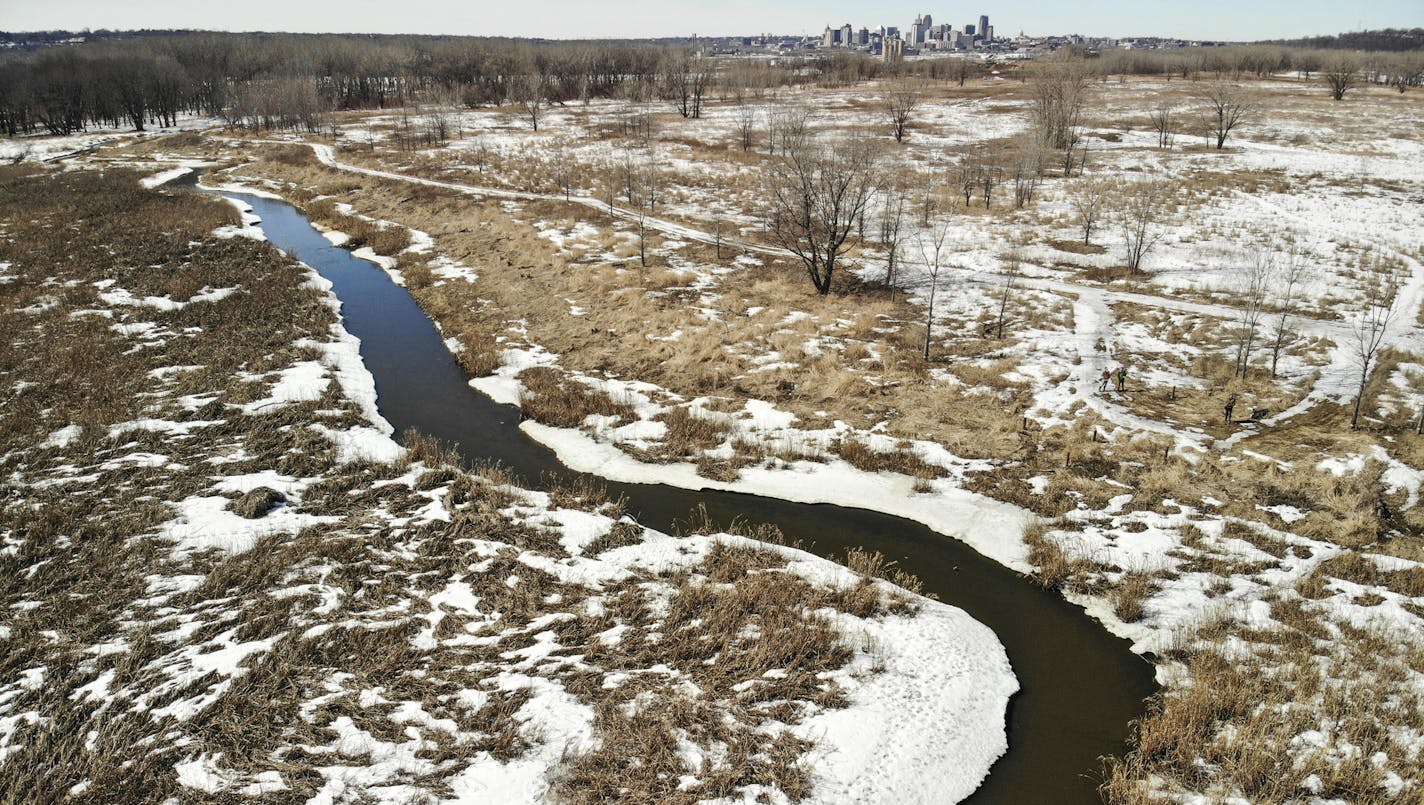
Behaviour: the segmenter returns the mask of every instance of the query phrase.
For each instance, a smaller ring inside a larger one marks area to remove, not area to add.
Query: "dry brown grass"
[[[589,415],[618,416],[633,419],[633,409],[628,405],[615,402],[609,395],[570,378],[553,367],[532,367],[521,372],[519,376],[521,384],[520,407],[523,414],[539,422],[559,427],[573,428],[579,426]]]
[[[538,511],[516,520],[509,507],[530,504],[503,469],[462,470],[458,452],[418,433],[403,434],[408,454],[396,464],[336,464],[332,445],[305,425],[351,426],[362,420],[334,383],[322,399],[242,416],[232,403],[258,398],[272,381],[243,379],[315,357],[292,342],[331,327],[333,314],[295,264],[268,246],[244,240],[209,243],[210,228],[232,219],[221,203],[132,192],[130,175],[1,175],[0,224],[26,237],[0,243],[0,259],[12,262],[22,281],[0,285],[0,313],[17,337],[0,347],[4,378],[48,381],[12,390],[0,418],[0,465],[27,496],[0,502],[15,550],[1,556],[3,603],[12,611],[0,682],[44,666],[47,683],[0,704],[39,711],[42,721],[17,724],[13,752],[0,767],[5,801],[57,801],[81,781],[120,801],[199,796],[180,787],[172,766],[197,753],[219,758],[238,788],[260,772],[278,772],[291,796],[311,798],[325,784],[319,767],[366,765],[370,758],[337,740],[343,728],[402,743],[415,731],[432,772],[403,782],[437,795],[478,755],[513,761],[536,739],[525,728],[532,689],[497,689],[489,683],[510,663],[501,653],[529,649],[537,640],[526,626],[559,611],[573,613],[539,627],[556,632],[561,649],[536,671],[597,710],[601,748],[565,764],[565,797],[601,800],[610,791],[643,802],[726,794],[751,783],[776,786],[790,798],[807,794],[806,742],[764,729],[843,704],[843,694],[820,675],[842,668],[854,650],[822,612],[829,606],[870,618],[911,609],[915,602],[870,576],[913,582],[875,555],[851,556],[860,578],[835,589],[815,587],[786,569],[786,556],[756,543],[717,541],[703,562],[663,573],[640,573],[603,591],[571,585],[520,560],[525,551],[559,559],[568,555]],[[174,514],[167,502],[212,492],[213,456],[238,475],[274,468],[316,481],[287,503],[341,522],[263,536],[249,552],[178,555],[153,533]],[[241,285],[222,311],[138,311],[172,328],[202,325],[194,334],[128,352],[124,335],[66,312],[98,303],[90,281],[111,271],[123,287],[191,292],[188,263],[209,282]],[[645,534],[600,485],[585,479],[549,486],[548,506],[593,512],[611,519],[607,532],[583,549],[588,556],[639,543]],[[524,382],[556,418],[625,411],[578,382],[553,371],[529,370]],[[243,660],[241,675],[211,673],[177,682],[189,650],[218,650],[234,642],[265,641]],[[106,427],[142,416],[211,421],[186,440],[140,430],[109,438]],[[52,271],[73,284],[54,312],[18,313]],[[467,585],[485,618],[429,600],[453,582]],[[150,271],[98,259],[66,263],[62,253],[104,254],[107,250],[159,260]],[[692,770],[668,747],[683,736],[724,761]],[[139,450],[162,452],[176,463],[153,469],[100,465]],[[675,414],[673,425],[689,444],[705,444],[723,431]],[[29,487],[67,464],[99,477],[62,487]],[[86,432],[69,447],[36,448],[52,429],[82,421]],[[148,714],[195,697],[207,697],[195,716],[182,721]],[[74,693],[111,670],[109,696],[102,706]],[[401,702],[415,704],[456,733],[396,716]],[[682,677],[639,674],[619,687],[603,681],[668,661]],[[200,580],[156,599],[151,580],[177,574]],[[163,240],[133,221],[109,223],[117,209],[166,226]],[[177,362],[203,367],[158,380],[147,372]],[[67,322],[73,339],[43,343],[38,336]],[[596,638],[622,622],[631,632],[616,646]],[[492,616],[498,644],[470,644]],[[190,412],[176,401],[181,393],[212,399]],[[583,603],[595,592],[609,601],[596,617]],[[417,517],[438,500],[450,520]],[[740,527],[757,539],[780,540],[774,529]],[[682,679],[692,679],[708,696],[687,698]],[[460,703],[469,690],[485,694],[477,708]],[[688,772],[701,776],[696,790],[678,787]],[[73,218],[75,188],[86,196]],[[69,239],[29,237],[59,230]],[[96,643],[116,647],[96,658]],[[233,789],[203,799],[236,798]]]
[[[663,442],[665,448],[671,455],[679,457],[698,456],[704,451],[715,448],[723,444],[731,433],[731,426],[723,420],[696,413],[687,407],[675,407],[656,418],[665,424],[667,429]]]
[[[1331,650],[1309,639],[1258,648],[1262,663],[1246,663],[1214,647],[1192,652],[1187,664],[1188,682],[1154,698],[1145,717],[1135,724],[1135,750],[1124,759],[1112,761],[1101,792],[1110,803],[1161,802],[1182,791],[1207,791],[1265,802],[1293,801],[1303,795],[1307,778],[1316,777],[1322,786],[1315,795],[1356,802],[1379,803],[1406,801],[1418,792],[1418,781],[1407,782],[1402,797],[1385,789],[1386,772],[1368,759],[1377,751],[1402,752],[1386,725],[1417,721],[1420,704],[1416,695],[1393,699],[1384,693],[1393,686],[1387,636],[1361,632],[1350,642]],[[1290,751],[1294,739],[1303,731],[1320,727],[1320,710],[1332,721],[1325,738],[1334,746],[1301,756]],[[1352,678],[1349,683],[1323,675],[1319,655],[1327,656],[1326,666]],[[1343,744],[1352,744],[1362,751],[1337,755]],[[1150,776],[1157,780],[1156,791],[1149,791],[1144,781]]]
[[[1393,570],[1382,570],[1378,564],[1366,555],[1352,551],[1347,551],[1321,564],[1316,571],[1319,575],[1341,579],[1363,585],[1382,587],[1408,597],[1424,597],[1424,568],[1416,567]]]
[[[1261,573],[1309,550],[1285,543],[1265,528],[1406,557],[1418,554],[1419,512],[1399,512],[1401,498],[1381,493],[1377,466],[1358,476],[1337,477],[1313,468],[1321,457],[1369,450],[1388,436],[1390,454],[1412,462],[1414,448],[1394,421],[1377,433],[1345,435],[1339,408],[1324,404],[1301,418],[1248,439],[1242,445],[1294,464],[1289,472],[1239,454],[1192,463],[1155,441],[1100,443],[1092,415],[1080,411],[1073,427],[1021,428],[1028,391],[1003,377],[1016,366],[991,339],[965,338],[936,346],[935,361],[921,359],[914,313],[865,287],[839,286],[847,296],[818,299],[808,293],[793,266],[773,263],[763,270],[723,275],[709,298],[696,298],[678,268],[631,271],[597,263],[599,250],[633,254],[608,221],[546,201],[506,211],[489,204],[372,180],[335,176],[304,161],[280,158],[256,171],[344,196],[366,214],[433,232],[444,251],[480,269],[479,287],[437,283],[421,265],[402,266],[424,307],[468,348],[460,360],[481,375],[498,365],[499,338],[546,345],[569,369],[649,380],[686,397],[714,395],[732,412],[747,398],[770,400],[812,424],[821,410],[861,428],[888,420],[893,437],[934,439],[960,455],[998,459],[995,469],[975,475],[971,487],[1053,518],[1075,509],[1094,510],[1129,488],[1135,495],[1125,510],[1172,511],[1168,498],[1229,520],[1227,538],[1241,538],[1267,554],[1246,559],[1185,528],[1180,570],[1221,576],[1209,590],[1223,592],[1221,577]],[[1154,365],[1203,380],[1207,390],[1137,389],[1119,401],[1138,413],[1223,436],[1234,430],[1220,424],[1222,394],[1236,390],[1261,407],[1280,411],[1306,390],[1272,382],[1256,373],[1244,381],[1230,378],[1230,361],[1214,353],[1196,362],[1166,354],[1128,357],[1135,369]],[[1030,559],[1049,585],[1094,590],[1108,599],[1124,621],[1137,618],[1160,578],[1103,567],[1074,553],[1072,536],[1059,521],[1055,540],[1042,529],[1029,530]],[[1182,757],[1221,758],[1219,776],[1268,801],[1290,795],[1261,781],[1275,771],[1266,755],[1238,746],[1164,708],[1155,747],[1180,730]],[[1217,353],[1229,346],[1229,322],[1173,319],[1161,313],[1119,304],[1119,317],[1143,323],[1170,343],[1189,343]],[[1215,195],[1289,190],[1285,175],[1273,171],[1231,175],[1205,167],[1196,177],[1199,204]],[[537,218],[563,224],[582,217],[603,228],[588,247],[558,252],[527,223]],[[467,172],[469,181],[542,189],[525,154]],[[691,415],[669,414],[678,453],[692,457],[720,435]],[[1071,327],[1071,319],[1041,303],[1017,305],[1013,322],[1045,329]],[[721,148],[671,136],[667,145],[688,158],[742,164],[738,156],[712,157]],[[1248,715],[1230,707],[1214,726],[1231,720],[1262,747],[1280,744]],[[701,460],[699,470],[710,477],[731,478],[742,460],[760,460],[762,449],[743,449],[738,461]],[[898,460],[852,439],[843,448],[870,470]],[[1288,636],[1272,643],[1298,648],[1314,635],[1311,619],[1295,613]],[[443,169],[439,158],[399,156],[400,169],[434,177]],[[1318,103],[1271,91],[1300,120],[1325,113]],[[1092,124],[1106,130],[1142,111],[1120,101]],[[928,377],[942,365],[976,389],[948,392]],[[573,398],[552,407],[565,422],[604,404]],[[793,365],[759,373],[749,359],[774,350]],[[1122,798],[1158,760],[1112,778]],[[1181,761],[1182,790],[1200,790],[1216,784]],[[1293,505],[1309,515],[1291,525],[1255,506]],[[1019,85],[978,89],[964,97],[1009,97],[1026,91]],[[1319,361],[1322,344],[1303,341],[1293,347],[1306,360]],[[1360,565],[1339,560],[1338,572],[1379,580]],[[1321,595],[1327,576],[1302,581],[1301,593]],[[1297,678],[1302,702],[1320,686],[1305,674]],[[1185,84],[1154,92],[1186,101],[1192,90]],[[709,306],[719,319],[704,321],[687,313],[690,306]],[[1202,676],[1210,683],[1232,681],[1204,663]],[[392,155],[372,154],[370,165],[391,168]],[[1049,478],[1043,494],[1033,494],[1029,478]],[[1221,625],[1263,643],[1270,641],[1237,625]],[[588,311],[583,317],[566,313],[564,299]],[[808,342],[838,345],[817,355]],[[1219,508],[1201,503],[1204,496],[1227,502]],[[1364,791],[1369,787],[1357,779],[1340,784]],[[1392,582],[1416,589],[1408,574]],[[677,332],[677,341],[644,341]],[[728,344],[751,345],[733,355]],[[559,387],[549,397],[571,396]],[[808,315],[788,322],[791,311]]]
[[[1058,589],[1084,589],[1087,585],[1088,576],[1098,568],[1088,557],[1076,556],[1065,546],[1063,540],[1049,533],[1050,524],[1035,518],[1025,530],[1023,538],[1029,549],[1027,560],[1037,569],[1033,579],[1043,587]]]
[[[1125,574],[1112,588],[1110,595],[1114,614],[1121,620],[1128,624],[1142,619],[1144,613],[1143,604],[1155,591],[1152,574],[1142,571],[1133,571]]]
[[[814,321],[832,322],[842,318],[843,297],[822,298],[812,293],[792,266],[775,266],[773,271],[724,275],[717,305],[724,313],[720,322],[690,320],[677,288],[685,281],[683,271],[611,271],[606,268],[577,269],[531,226],[512,219],[504,210],[448,194],[411,193],[410,186],[305,167],[296,168],[268,161],[244,169],[341,194],[365,214],[430,232],[449,256],[478,267],[483,281],[477,286],[437,282],[413,260],[401,262],[409,287],[429,313],[466,347],[458,356],[473,374],[486,374],[498,364],[498,348],[494,341],[512,319],[522,321],[530,340],[560,354],[562,363],[647,380],[686,396],[732,393],[770,401],[805,418],[835,400],[847,420],[865,427],[889,418],[896,435],[921,438],[930,434],[974,457],[999,453],[1015,444],[1016,405],[984,405],[981,398],[954,393],[928,381],[917,341],[919,328],[896,324],[917,318],[897,305],[863,295],[850,286],[860,309],[847,336],[861,335],[861,354],[872,339],[883,360],[842,365],[838,354],[807,361],[803,369],[747,373],[750,364],[728,365],[725,343],[758,343],[783,336],[781,330],[803,333],[807,339],[821,335]],[[607,226],[589,211],[549,200],[527,204],[527,217],[556,222],[578,219]],[[647,341],[637,350],[622,349],[621,333],[668,333],[683,332],[677,341]],[[1020,396],[1022,391],[998,377],[1009,365],[995,372],[965,367],[1003,395]],[[776,326],[788,299],[813,315],[787,327]],[[573,317],[559,304],[528,308],[532,300],[569,299],[587,312]],[[861,372],[880,374],[879,388],[893,393],[870,392]],[[773,306],[755,318],[740,315],[748,307],[772,300]],[[867,333],[866,320],[888,324],[889,333]]]

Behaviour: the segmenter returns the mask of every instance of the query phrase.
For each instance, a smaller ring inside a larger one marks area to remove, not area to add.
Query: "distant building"
[[[840,30],[840,44],[845,47],[851,47],[853,43],[853,29],[850,23],[846,22]]]
[[[857,32],[856,43],[857,45],[864,46],[870,44],[870,32],[868,28],[863,27]]]
[[[964,35],[968,37],[972,38],[976,35],[976,30],[975,25],[971,24],[964,25]]]
[[[840,32],[827,26],[823,34],[822,47],[827,48],[833,47]]]
[[[981,15],[979,18],[978,31],[982,38],[987,40],[991,38],[989,34],[989,19],[987,15]]]
[[[883,59],[886,63],[899,63],[903,61],[905,44],[904,40],[897,37],[893,38],[887,38],[884,40],[882,53]]]

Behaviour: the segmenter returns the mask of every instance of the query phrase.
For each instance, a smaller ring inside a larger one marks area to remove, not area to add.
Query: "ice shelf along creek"
[[[853,547],[879,551],[924,582],[924,593],[959,608],[993,631],[1005,648],[1021,688],[1007,711],[1008,751],[994,764],[982,785],[965,803],[1096,803],[1102,756],[1124,752],[1129,722],[1142,713],[1144,699],[1155,690],[1151,665],[1130,651],[1128,642],[1113,636],[1075,606],[959,542],[915,522],[867,510],[824,504],[804,504],[740,493],[605,481],[610,495],[627,497],[627,510],[647,527],[669,532],[700,505],[720,527],[740,519],[774,524],[806,550],[832,558]],[[376,380],[378,412],[401,434],[408,428],[456,445],[467,464],[489,459],[505,465],[528,484],[574,476],[550,451],[520,430],[520,411],[475,392],[432,322],[409,294],[378,267],[328,242],[297,209],[280,201],[224,190],[221,195],[250,206],[268,240],[329,279],[339,300],[345,327],[360,340],[360,355]]]

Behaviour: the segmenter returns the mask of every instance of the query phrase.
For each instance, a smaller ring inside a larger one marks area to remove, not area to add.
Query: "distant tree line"
[[[1114,75],[1160,76],[1168,80],[1176,78],[1192,80],[1202,77],[1217,79],[1262,78],[1285,74],[1294,74],[1305,79],[1340,69],[1342,62],[1348,62],[1352,72],[1363,83],[1389,85],[1401,92],[1424,83],[1424,51],[1413,50],[1363,53],[1326,49],[1312,49],[1279,44],[1255,44],[1226,47],[1206,47],[1159,50],[1112,50],[1101,53],[1095,61],[1094,72],[1103,79]]]
[[[1278,40],[1265,43],[1312,49],[1339,49],[1378,52],[1394,51],[1396,52],[1424,50],[1424,27],[1411,29],[1385,29],[1344,33],[1332,36],[1320,36],[1289,40]]]
[[[460,104],[470,107],[505,104],[518,106],[536,130],[547,106],[603,98],[665,102],[685,117],[699,118],[710,98],[745,103],[781,86],[809,83],[834,87],[887,78],[964,83],[985,73],[986,65],[976,59],[951,57],[890,64],[862,53],[819,53],[792,59],[714,59],[685,42],[592,41],[566,42],[465,37],[182,32],[6,34],[16,46],[0,52],[0,135],[76,133],[90,128],[172,126],[184,113],[218,117],[235,127],[320,130],[332,111]],[[1126,74],[1195,78],[1339,73],[1339,51],[1301,49],[1276,44],[1160,51],[1108,51],[1088,60],[1087,73],[1100,78]],[[1424,52],[1354,54],[1348,73],[1352,81],[1395,85],[1401,92],[1424,80]],[[1029,72],[1007,63],[999,68],[1003,75]]]
[[[705,102],[714,97],[743,102],[776,87],[811,82],[837,86],[903,72],[962,83],[983,71],[979,63],[959,58],[896,66],[859,54],[827,54],[779,64],[765,59],[711,59],[684,43],[617,41],[562,42],[461,37],[182,32],[4,34],[14,47],[0,54],[0,134],[69,134],[95,127],[171,126],[185,112],[223,118],[233,127],[319,129],[328,111],[404,107],[431,100],[474,107],[506,103],[522,106],[535,127],[544,106],[602,98],[661,99],[687,117],[700,117]]]
[[[532,90],[552,104],[617,95],[624,85],[638,82],[670,92],[669,86],[687,84],[703,93],[707,83],[670,81],[671,69],[689,70],[690,59],[670,60],[669,49],[646,44],[607,42],[539,43],[498,39],[324,35],[174,33],[141,37],[124,37],[0,54],[0,133],[11,135],[41,131],[62,135],[93,127],[170,125],[184,112],[227,118],[230,123],[255,127],[316,127],[325,111],[403,106],[435,92],[471,106],[515,102]]]

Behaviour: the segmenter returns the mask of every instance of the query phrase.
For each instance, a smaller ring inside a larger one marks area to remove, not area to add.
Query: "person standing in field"
[[[1106,392],[1108,386],[1112,378],[1112,372],[1110,368],[1104,366],[1100,378],[1099,392]]]
[[[1125,390],[1125,386],[1127,375],[1127,370],[1124,364],[1118,368],[1116,375],[1117,387],[1117,391],[1122,392]]]

